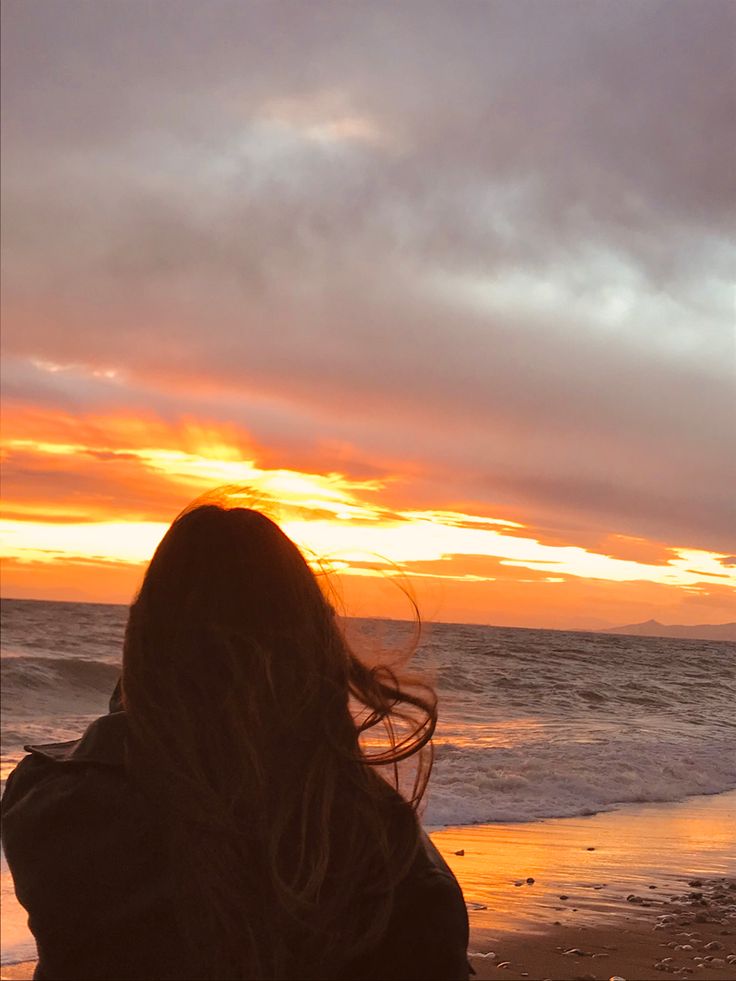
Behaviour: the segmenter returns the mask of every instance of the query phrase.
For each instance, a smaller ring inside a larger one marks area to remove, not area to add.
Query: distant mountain
[[[607,629],[601,632],[615,634],[692,639],[732,641],[736,641],[736,622],[717,624],[683,625],[666,625],[652,619],[645,622]]]

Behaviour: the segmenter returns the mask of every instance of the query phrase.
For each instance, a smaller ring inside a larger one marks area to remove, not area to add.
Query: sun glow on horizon
[[[369,566],[391,573],[398,570],[411,573],[411,564],[441,562],[451,558],[484,556],[499,559],[502,564],[548,573],[547,581],[561,581],[567,576],[614,581],[644,581],[688,587],[716,578],[721,585],[725,578],[736,587],[736,571],[727,571],[719,561],[721,554],[673,548],[676,557],[661,565],[611,557],[576,546],[547,545],[518,533],[524,526],[520,522],[441,509],[395,511],[363,498],[382,491],[388,480],[353,480],[337,472],[322,474],[257,467],[254,460],[241,458],[238,449],[223,443],[209,446],[207,454],[164,448],[95,448],[113,459],[134,459],[147,469],[191,488],[211,488],[214,483],[229,485],[231,504],[242,495],[248,503],[261,497],[287,532],[307,553],[359,575],[369,573]],[[168,522],[131,520],[54,521],[52,511],[45,521],[7,519],[0,521],[0,545],[5,555],[21,562],[75,560],[124,563],[146,563],[168,526]],[[17,439],[8,441],[5,446],[54,457],[90,453],[88,445]],[[448,571],[447,578],[493,581],[495,577]],[[427,572],[417,569],[415,574],[443,578],[442,571]]]
[[[392,489],[403,478],[389,472],[370,479],[355,479],[339,471],[315,472],[260,464],[258,451],[244,450],[219,432],[194,428],[186,431],[178,447],[162,437],[158,446],[140,446],[143,428],[137,423],[113,432],[109,441],[17,438],[5,441],[3,455],[32,461],[43,474],[101,471],[109,464],[126,475],[126,486],[150,485],[153,489],[165,488],[169,497],[183,503],[214,491],[213,499],[224,497],[229,505],[255,506],[271,515],[301,548],[314,567],[368,584],[377,577],[401,577],[466,589],[513,579],[520,589],[571,589],[573,583],[646,584],[707,596],[709,588],[736,589],[736,571],[720,553],[669,546],[661,561],[637,561],[574,545],[545,544],[523,522],[444,507],[412,509],[390,507]],[[83,567],[140,569],[149,560],[173,518],[160,508],[153,514],[132,506],[113,507],[104,499],[79,500],[77,493],[54,500],[9,499],[0,525],[0,552],[19,569],[45,569],[49,575]]]

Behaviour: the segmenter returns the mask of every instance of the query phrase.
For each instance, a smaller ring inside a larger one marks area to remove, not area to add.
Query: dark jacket
[[[93,722],[78,741],[25,748],[31,752],[10,775],[3,799],[3,843],[19,900],[29,913],[29,926],[37,941],[39,958],[36,979],[197,979],[197,967],[185,962],[176,913],[176,893],[155,821],[127,780],[124,764],[126,718],[123,711],[116,711]],[[423,848],[408,877],[397,891],[395,910],[387,933],[380,946],[339,973],[344,979],[467,979],[468,918],[462,892],[452,873],[425,834]]]

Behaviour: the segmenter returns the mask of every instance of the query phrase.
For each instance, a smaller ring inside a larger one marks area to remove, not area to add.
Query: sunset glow
[[[330,5],[316,18],[308,7],[241,4],[158,4],[55,4],[10,2],[3,34],[3,443],[3,595],[128,603],[166,526],[194,499],[225,485],[239,501],[271,512],[316,566],[328,566],[348,613],[412,617],[411,592],[426,619],[600,630],[653,618],[672,625],[736,621],[736,514],[734,510],[732,249],[723,223],[731,196],[730,132],[721,83],[732,66],[718,12],[699,20],[699,4],[654,16],[632,4],[615,11],[603,3],[568,22],[543,3],[530,19],[517,4],[471,5],[459,19],[450,3],[419,16],[407,5]]]
[[[328,569],[336,578],[395,577],[414,583],[421,597],[423,580],[483,584],[489,589],[502,578],[516,583],[519,602],[523,601],[525,585],[557,584],[574,595],[580,581],[613,585],[655,583],[673,593],[708,594],[709,590],[736,589],[736,569],[723,565],[723,554],[670,546],[666,561],[639,561],[575,545],[549,544],[521,521],[443,508],[408,510],[392,506],[392,496],[405,477],[390,473],[370,479],[355,479],[339,472],[317,473],[258,465],[257,453],[247,456],[222,433],[185,430],[178,435],[188,449],[171,445],[141,446],[115,439],[112,444],[42,440],[25,437],[7,438],[3,446],[6,471],[12,477],[16,460],[43,471],[52,485],[54,469],[61,475],[93,466],[93,470],[114,466],[122,487],[158,479],[162,500],[177,500],[183,504],[219,485],[226,485],[229,504],[261,507],[275,518],[315,564]],[[59,587],[74,579],[80,565],[99,567],[127,567],[138,576],[168,527],[170,513],[162,520],[156,495],[141,515],[121,501],[105,506],[90,500],[81,509],[78,492],[50,501],[15,500],[11,488],[0,529],[0,544],[12,579],[16,569],[44,566]],[[122,435],[138,427],[121,428]],[[80,521],[80,509],[90,516]],[[477,616],[482,619],[485,611],[479,606]]]

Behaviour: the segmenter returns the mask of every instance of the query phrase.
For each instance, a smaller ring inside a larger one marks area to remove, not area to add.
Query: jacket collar
[[[65,742],[39,745],[26,745],[24,749],[34,755],[62,764],[93,764],[116,767],[123,767],[125,763],[125,749],[126,717],[124,711],[115,711],[94,721],[79,739]]]

